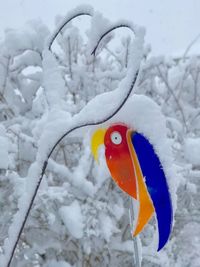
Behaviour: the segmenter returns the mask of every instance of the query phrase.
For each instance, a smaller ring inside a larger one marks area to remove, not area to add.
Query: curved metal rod
[[[23,221],[16,239],[14,246],[13,246],[9,260],[6,266],[6,267],[10,267],[13,257],[21,235],[25,225],[30,212],[35,198],[36,196],[43,177],[46,169],[48,160],[51,155],[53,151],[57,145],[62,139],[60,139],[60,141],[53,147],[52,151],[48,156],[47,160],[45,161],[43,165],[42,170],[40,177],[38,181],[37,187],[36,187],[29,206],[26,213]],[[51,48],[53,43],[61,30],[71,21],[76,18],[84,15],[92,17],[92,12],[89,11],[85,12],[81,12],[81,11],[71,16],[59,26],[49,40],[47,44],[48,50],[52,52]]]
[[[135,34],[134,30],[130,25],[126,24],[122,24],[114,26],[108,30],[101,36],[93,50],[91,54],[95,55],[96,53],[96,51],[102,39],[108,34],[114,30],[118,29],[119,28],[127,28],[131,29],[131,31]]]
[[[53,147],[48,155],[47,160],[47,162],[56,147],[62,140],[64,138],[73,131],[83,127],[92,126],[98,125],[104,123],[109,120],[119,112],[119,111],[123,106],[129,97],[133,89],[139,73],[139,68],[136,72],[130,87],[126,95],[115,111],[108,115],[107,117],[95,122],[87,122],[83,124],[78,125],[74,127],[61,136],[60,138]],[[98,47],[98,46],[103,38],[112,31],[113,31],[116,29],[125,27],[131,29],[131,30],[135,35],[135,33],[132,28],[128,25],[122,24],[124,25],[118,25],[114,26],[101,36],[97,43],[97,44],[91,54],[95,54]],[[47,167],[45,167],[44,172],[46,168]]]
[[[23,230],[28,217],[34,201],[38,191],[44,175],[48,164],[48,161],[53,152],[56,147],[60,142],[62,140],[68,135],[75,130],[88,126],[93,126],[98,125],[104,123],[110,119],[119,112],[119,111],[123,106],[129,97],[133,89],[137,79],[139,72],[139,67],[134,76],[130,87],[127,91],[127,93],[124,98],[115,110],[110,114],[104,118],[99,120],[100,121],[88,121],[88,122],[77,125],[68,130],[65,134],[62,135],[52,148],[49,153],[43,165],[40,177],[39,178],[38,182],[26,213],[18,234],[17,239],[12,250],[10,258],[8,264],[5,266],[9,267],[13,258],[15,251],[16,248]],[[100,42],[105,36],[105,35],[118,28],[124,27],[128,28],[134,33],[133,29],[128,25],[124,24],[125,25],[118,25],[114,26],[101,36],[95,48],[92,53],[95,54],[95,52]]]
[[[80,12],[72,16],[66,21],[58,27],[56,31],[53,35],[49,41],[47,45],[48,46],[48,50],[52,51],[51,50],[51,48],[53,43],[58,35],[65,26],[71,21],[76,18],[80,16],[91,16],[93,15],[89,12]]]

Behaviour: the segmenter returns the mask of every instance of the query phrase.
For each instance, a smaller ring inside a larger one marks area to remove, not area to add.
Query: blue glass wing
[[[159,240],[158,251],[165,245],[169,238],[171,230],[173,214],[172,207],[171,199],[164,171],[163,170],[162,165],[158,157],[155,152],[153,146],[149,142],[143,135],[136,132],[133,132],[131,137],[133,145],[139,161],[142,172],[146,182],[147,188],[152,200],[154,206],[157,219],[159,236]]]

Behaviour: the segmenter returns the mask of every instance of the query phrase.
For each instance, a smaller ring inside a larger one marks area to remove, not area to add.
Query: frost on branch
[[[7,30],[0,51],[0,205],[1,209],[0,224],[0,250],[2,263],[19,226],[17,222],[21,220],[19,210],[25,209],[34,185],[41,170],[41,164],[60,133],[64,132],[72,122],[72,117],[82,110],[76,120],[82,120],[86,115],[94,120],[112,110],[127,86],[123,79],[127,72],[127,58],[137,56],[136,47],[141,48],[139,40],[128,37],[121,40],[115,36],[118,46],[114,51],[109,49],[109,39],[102,43],[103,49],[93,61],[88,56],[88,47],[98,36],[94,35],[95,27],[104,31],[107,26],[101,16],[96,14],[92,22],[92,27],[87,32],[90,42],[86,41],[74,22],[68,25],[58,37],[52,54],[45,49],[49,29],[39,21],[35,21],[26,25],[23,30]],[[113,183],[106,168],[103,155],[100,159],[100,167],[93,162],[89,146],[92,127],[76,132],[58,145],[49,162],[48,168],[19,244],[12,266],[17,267],[39,266],[48,267],[91,266],[133,266],[133,245],[131,240],[128,213],[129,201]],[[178,186],[177,194],[173,198],[178,200],[173,235],[167,247],[161,253],[154,255],[155,235],[155,223],[153,219],[141,235],[143,250],[143,266],[196,266],[200,259],[199,214],[200,200],[198,194],[200,187],[199,181],[200,171],[199,155],[196,151],[199,145],[200,127],[200,115],[199,104],[200,98],[199,57],[180,59],[152,58],[150,53],[145,55],[144,65],[135,91],[137,95],[131,97],[122,111],[114,119],[125,120],[148,135],[153,143],[162,143],[161,135],[165,134],[168,138],[166,144],[158,145],[157,150],[166,148],[164,155],[168,158],[168,151],[172,150],[175,167],[179,175],[170,177],[170,184],[172,191]],[[93,99],[96,95],[112,91],[110,98],[106,95]],[[135,44],[135,54],[130,53],[133,40]],[[92,99],[91,103],[83,108]],[[105,101],[102,107],[102,103],[104,97]]]

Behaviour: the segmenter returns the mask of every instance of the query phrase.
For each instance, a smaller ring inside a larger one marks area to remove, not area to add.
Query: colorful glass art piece
[[[141,232],[152,216],[155,213],[157,221],[159,237],[158,251],[162,249],[167,242],[169,238],[171,230],[173,216],[171,199],[165,173],[159,158],[154,149],[146,137],[123,124],[115,124],[106,129],[99,128],[93,135],[91,142],[91,147],[94,157],[98,162],[98,149],[101,144],[104,144],[105,148],[105,156],[107,165],[110,172],[111,176],[119,187],[131,197],[139,202],[139,208],[136,226],[132,235],[135,236]]]

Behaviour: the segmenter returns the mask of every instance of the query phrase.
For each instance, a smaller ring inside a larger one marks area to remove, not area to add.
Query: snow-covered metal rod
[[[138,246],[138,237],[133,237],[134,254],[135,263],[136,267],[141,267],[141,259]],[[131,230],[131,236],[133,233],[133,223],[136,211],[134,208],[133,200],[134,199],[130,198],[130,210],[129,208],[130,215],[129,213]]]
[[[125,88],[124,96],[113,111],[105,117],[101,119],[94,121],[86,121],[82,123],[80,123],[70,129],[64,134],[62,135],[52,148],[49,153],[46,160],[44,161],[41,173],[35,188],[33,191],[34,192],[31,198],[30,202],[26,211],[25,210],[25,215],[18,232],[17,235],[16,239],[11,249],[9,258],[6,264],[5,265],[6,267],[10,267],[11,262],[13,258],[16,248],[25,225],[31,209],[38,191],[44,175],[47,167],[48,161],[53,152],[56,147],[60,142],[64,138],[68,135],[75,130],[85,127],[98,125],[104,123],[109,120],[119,112],[119,111],[123,106],[129,97],[136,83],[139,72],[139,65],[138,63],[137,69],[133,68],[133,73],[131,73],[128,69],[128,74],[125,79],[127,79],[129,85],[127,89]],[[112,31],[118,28],[125,28],[123,27],[129,28],[134,34],[134,31],[132,27],[127,23],[128,24],[125,23],[118,25],[112,25],[108,31],[101,36],[97,43],[97,45],[94,49],[92,53],[95,56],[96,51],[100,42],[105,36],[106,35]],[[129,76],[129,75],[132,75],[131,80]],[[76,17],[78,16],[73,16]]]
[[[56,30],[52,33],[50,38],[49,39],[47,43],[48,50],[52,51],[51,50],[51,48],[54,41],[58,35],[67,24],[74,19],[81,16],[90,16],[90,18],[93,14],[93,10],[89,5],[87,8],[84,6],[85,11],[81,11],[81,6],[79,6],[79,7],[72,11],[73,12],[68,13],[68,16],[62,20],[60,24],[57,26]]]

